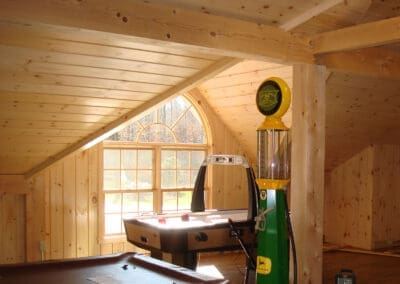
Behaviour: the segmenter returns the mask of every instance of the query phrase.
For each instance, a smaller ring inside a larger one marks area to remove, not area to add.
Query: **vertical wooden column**
[[[292,134],[291,180],[291,197],[290,204],[297,251],[298,273],[298,283],[322,283],[322,260],[323,238],[324,172],[325,150],[325,86],[326,68],[322,66],[303,64],[294,66],[292,107],[293,111]]]

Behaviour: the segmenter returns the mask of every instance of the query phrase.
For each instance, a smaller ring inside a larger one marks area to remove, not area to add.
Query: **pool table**
[[[154,283],[158,284],[205,283],[228,283],[223,279],[219,279],[197,273],[194,271],[140,254],[134,253],[124,253],[126,254],[65,260],[61,261],[50,261],[41,263],[10,265],[0,265],[0,283],[15,284],[37,283],[44,284],[50,283],[61,284],[108,284],[143,283],[150,284]]]
[[[197,253],[207,251],[219,251],[237,249],[241,248],[239,241],[234,235],[233,231],[229,224],[228,219],[233,221],[241,238],[246,246],[250,246],[255,243],[254,221],[248,219],[248,209],[244,210],[210,210],[202,212],[193,212],[185,214],[165,215],[150,216],[124,220],[126,234],[129,242],[139,247],[150,251],[152,256],[158,258],[162,258],[162,253],[170,253],[172,257],[171,263],[193,269],[197,266]]]

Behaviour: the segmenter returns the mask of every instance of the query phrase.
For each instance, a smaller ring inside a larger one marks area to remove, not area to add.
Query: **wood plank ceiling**
[[[347,48],[355,55],[336,47],[335,53],[324,51],[324,43],[336,30],[391,18],[398,19],[400,12],[400,2],[396,0],[347,0],[294,1],[228,0],[184,0],[112,1],[98,1],[96,5],[89,1],[58,1],[40,0],[41,5],[22,0],[0,2],[0,174],[32,174],[57,160],[102,138],[128,123],[130,119],[173,96],[198,87],[215,111],[254,158],[256,149],[255,130],[262,120],[254,105],[255,91],[261,82],[269,76],[281,76],[292,86],[292,66],[281,64],[297,61],[312,63],[312,57],[307,54],[310,42],[315,45],[316,61],[327,65],[332,72],[327,80],[327,147],[326,168],[331,169],[370,143],[398,143],[400,101],[399,90],[399,38],[395,30],[383,39],[374,34],[367,38],[362,50],[354,43]],[[240,25],[254,32],[250,41],[241,34]],[[283,38],[276,47],[272,43],[279,35]],[[364,58],[365,54],[372,54],[371,63]],[[289,126],[292,120],[289,113],[285,118]],[[266,61],[270,56],[278,61],[273,63]],[[207,21],[216,25],[211,32]],[[107,13],[112,14],[114,18],[108,22]],[[348,53],[351,59],[342,60]]]
[[[43,25],[35,26],[22,25],[18,23],[0,22],[0,53],[2,57],[0,64],[0,118],[2,138],[0,160],[0,173],[17,174],[25,173],[42,162],[122,117],[134,109],[193,77],[201,70],[213,67],[221,58],[216,56],[169,48],[143,44],[111,37],[106,39],[79,33],[67,32],[63,30]]]

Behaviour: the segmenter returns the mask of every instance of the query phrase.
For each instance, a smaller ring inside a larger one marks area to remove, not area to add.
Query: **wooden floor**
[[[366,283],[393,284],[400,283],[400,256],[389,256],[363,253],[357,252],[332,251],[324,253],[324,283],[334,283],[335,275],[340,269],[351,269],[355,274],[357,283],[361,284]]]
[[[357,284],[396,284],[400,283],[400,256],[387,256],[362,253],[338,251],[330,251],[324,253],[323,270],[323,284],[335,284],[335,276],[338,271],[342,269],[351,269],[355,273]],[[208,268],[211,272],[213,264],[225,278],[230,280],[230,283],[236,284],[243,283],[245,268],[245,255],[241,252],[223,252],[225,253],[200,254],[199,267]]]
[[[238,284],[243,282],[245,274],[246,266],[246,259],[245,254],[241,252],[232,252],[210,253],[199,254],[199,261],[198,265],[200,270],[203,274],[205,269],[211,272],[213,266],[223,275],[225,279],[229,279],[229,283]]]

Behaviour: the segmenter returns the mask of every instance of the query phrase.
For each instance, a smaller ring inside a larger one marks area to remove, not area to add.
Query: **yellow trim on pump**
[[[257,130],[259,131],[266,130],[289,130],[289,129],[283,122],[280,118],[266,116],[264,122],[259,126]]]
[[[256,179],[256,182],[259,188],[259,189],[270,190],[282,190],[288,184],[290,180],[288,179]]]

